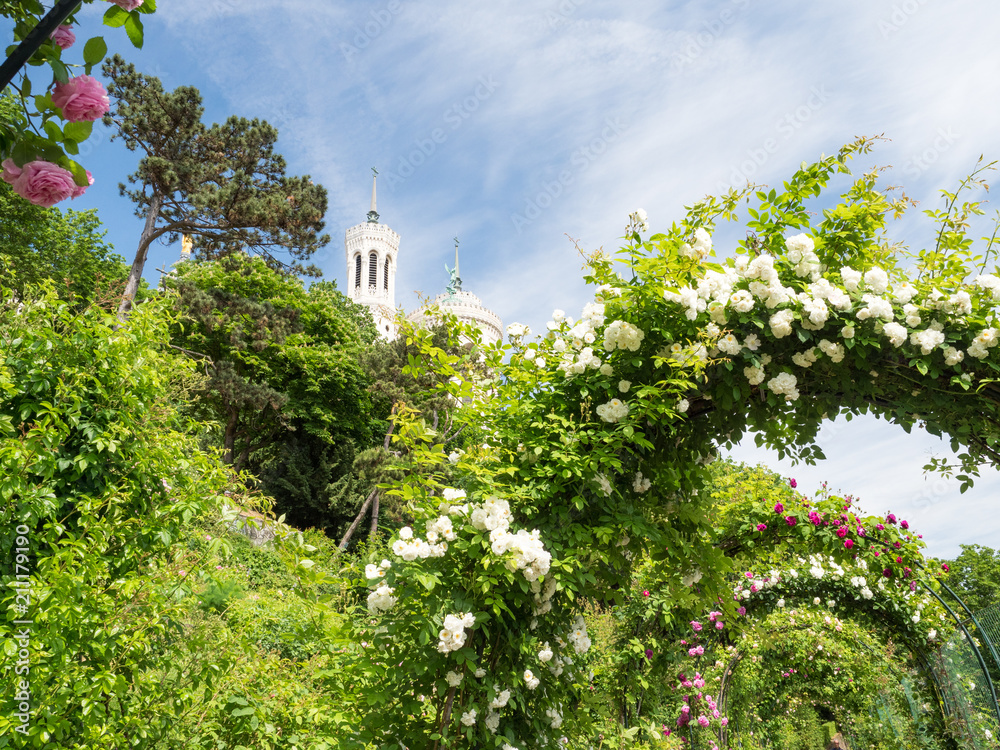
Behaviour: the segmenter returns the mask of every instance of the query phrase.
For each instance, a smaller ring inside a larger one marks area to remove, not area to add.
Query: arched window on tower
[[[362,266],[362,259],[360,253],[355,256],[355,279],[354,288],[361,288]]]
[[[377,254],[373,251],[369,257],[369,276],[368,283],[370,287],[377,287],[377,270],[378,266],[377,261]]]
[[[389,285],[389,264],[390,262],[388,257],[386,257],[384,264],[383,284],[386,291],[388,291]]]

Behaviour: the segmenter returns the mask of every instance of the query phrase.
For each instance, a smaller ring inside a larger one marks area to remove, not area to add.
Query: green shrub
[[[273,592],[254,592],[244,598],[232,601],[224,616],[231,628],[264,651],[273,652],[285,659],[303,660],[330,650],[332,644],[338,637],[341,619],[324,608],[316,607],[285,590],[279,589]]]

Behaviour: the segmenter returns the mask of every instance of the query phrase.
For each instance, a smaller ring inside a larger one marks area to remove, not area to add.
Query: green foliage
[[[173,378],[184,366],[158,346],[168,333],[165,305],[151,301],[134,319],[128,333],[117,331],[114,318],[95,306],[77,311],[51,293],[32,292],[24,305],[6,303],[0,309],[0,547],[4,595],[0,604],[7,615],[0,627],[5,642],[13,643],[14,620],[23,618],[11,584],[16,574],[30,575],[30,681],[33,711],[24,746],[40,748],[108,747],[121,741],[147,743],[166,731],[171,721],[158,702],[165,699],[178,711],[191,702],[194,689],[210,680],[225,660],[201,660],[165,688],[156,673],[177,657],[176,648],[196,647],[202,637],[194,631],[185,634],[180,622],[184,578],[168,554],[192,519],[219,511],[218,499],[228,480],[219,463],[197,449],[183,431],[188,427],[169,403]],[[15,720],[9,713],[0,718],[0,736],[14,732]],[[15,558],[15,548],[28,548],[27,559]]]
[[[328,301],[338,293],[326,286],[305,290],[298,280],[271,270],[263,260],[236,254],[216,262],[183,264],[169,285],[177,291],[176,303],[182,318],[172,331],[172,342],[206,361],[209,377],[198,397],[203,411],[220,422],[225,459],[238,469],[246,466],[251,454],[264,453],[256,458],[258,466],[273,453],[273,448],[292,431],[330,446],[367,435],[367,378],[358,364],[359,335],[356,320]]]
[[[966,545],[962,544],[960,556],[947,562],[950,569],[944,580],[964,601],[967,607],[974,613],[1000,603],[1000,551],[979,545]]]

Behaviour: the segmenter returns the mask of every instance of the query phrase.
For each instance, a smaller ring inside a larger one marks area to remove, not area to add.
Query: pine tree
[[[319,269],[306,263],[316,250],[329,242],[329,235],[321,234],[327,203],[326,190],[306,177],[287,177],[285,160],[274,151],[278,135],[276,128],[261,120],[230,117],[222,124],[204,125],[202,99],[197,89],[186,85],[166,93],[159,79],[136,72],[135,67],[116,54],[102,66],[114,104],[103,122],[118,129],[112,139],[121,138],[129,150],[142,152],[137,171],[127,178],[133,189],[121,184],[119,190],[136,204],[136,216],[146,219],[119,310],[119,317],[124,319],[131,308],[151,243],[161,237],[172,243],[184,234],[192,238],[195,252],[204,258],[218,258],[238,251],[262,255],[272,268],[319,277]]]

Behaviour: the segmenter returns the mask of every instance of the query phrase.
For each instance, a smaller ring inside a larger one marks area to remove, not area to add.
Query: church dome
[[[492,345],[502,340],[502,320],[495,312],[485,307],[478,296],[469,291],[459,288],[438,294],[430,305],[437,306],[441,311],[455,315],[461,322],[474,324],[481,330],[484,343]],[[432,320],[426,304],[408,315],[407,320],[419,324]]]

